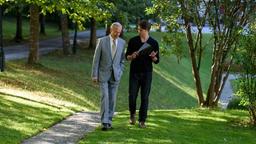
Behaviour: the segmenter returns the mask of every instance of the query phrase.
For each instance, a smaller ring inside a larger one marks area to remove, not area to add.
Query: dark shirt
[[[152,72],[152,60],[149,56],[149,54],[145,55],[144,53],[143,55],[139,55],[136,59],[132,60],[130,66],[130,73],[137,73]],[[126,59],[127,57],[127,56],[132,54],[133,52],[138,51],[140,47],[144,44],[141,40],[139,36],[134,36],[136,37],[131,38],[128,43],[128,47],[126,53]],[[158,42],[151,37],[150,36],[146,42],[152,46],[153,51],[157,52],[157,61],[153,62],[156,64],[159,63],[159,47]]]

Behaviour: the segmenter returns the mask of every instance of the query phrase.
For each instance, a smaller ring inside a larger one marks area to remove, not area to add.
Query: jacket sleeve
[[[101,55],[102,45],[102,41],[100,38],[97,43],[93,59],[92,68],[92,72],[91,76],[92,78],[95,77],[93,78],[97,77],[98,79],[99,73],[99,67]]]

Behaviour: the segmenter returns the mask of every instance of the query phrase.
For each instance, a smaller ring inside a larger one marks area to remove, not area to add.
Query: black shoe
[[[140,121],[142,122],[139,122],[139,128],[146,128],[145,122],[144,121]]]
[[[104,123],[102,125],[102,131],[107,131],[109,127],[108,125],[110,124]]]
[[[134,114],[130,116],[130,118],[129,122],[131,125],[135,125],[136,123],[136,121],[135,114]]]
[[[113,129],[112,125],[110,124],[108,124],[108,129]]]

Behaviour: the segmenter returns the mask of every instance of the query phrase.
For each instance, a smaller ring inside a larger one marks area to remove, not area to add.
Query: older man
[[[116,97],[118,87],[120,79],[124,69],[124,65],[125,53],[124,54],[125,46],[125,41],[119,37],[121,33],[122,29],[122,25],[118,22],[114,22],[111,26],[109,35],[99,39],[96,47],[94,56],[93,60],[92,71],[92,78],[93,82],[99,83],[101,94],[101,108],[100,112],[101,116],[102,130],[105,131],[112,128],[112,120],[114,113],[115,109]]]

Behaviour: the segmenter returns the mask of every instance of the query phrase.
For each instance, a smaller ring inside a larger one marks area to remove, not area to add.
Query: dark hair
[[[139,23],[139,27],[142,29],[144,29],[148,31],[150,31],[151,25],[147,20],[141,20]]]

